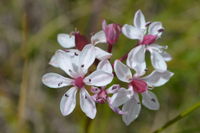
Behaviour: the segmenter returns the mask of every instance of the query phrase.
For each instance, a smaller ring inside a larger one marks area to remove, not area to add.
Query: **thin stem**
[[[128,53],[127,53],[118,60],[123,61],[127,59],[128,55]]]
[[[92,120],[91,119],[87,117],[85,127],[84,133],[89,133],[91,122],[92,124]]]
[[[199,102],[195,104],[181,113],[177,116],[169,121],[164,125],[160,128],[154,131],[153,133],[159,133],[163,131],[165,129],[172,125],[178,121],[182,119],[191,113],[196,110],[200,107],[200,102]]]
[[[24,62],[22,75],[22,79],[20,87],[19,99],[18,104],[18,132],[21,132],[21,128],[24,127],[25,127],[25,113],[26,103],[27,93],[28,79],[29,63],[28,59],[26,55],[22,54],[23,59],[24,57]],[[24,51],[27,49],[28,32],[28,20],[26,12],[23,14],[22,21],[22,35],[23,43],[22,41],[21,51]],[[25,52],[21,52],[23,53]]]
[[[113,48],[112,44],[108,44],[108,50],[106,50],[110,53],[112,53],[112,48]]]

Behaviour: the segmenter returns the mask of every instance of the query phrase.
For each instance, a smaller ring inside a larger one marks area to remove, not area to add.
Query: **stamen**
[[[58,86],[61,86],[63,82],[59,82],[61,83],[58,83]]]
[[[151,101],[155,103],[156,102],[154,98],[152,98]]]
[[[77,56],[79,55],[75,52],[74,55]]]
[[[164,29],[159,29],[158,32],[164,32]]]

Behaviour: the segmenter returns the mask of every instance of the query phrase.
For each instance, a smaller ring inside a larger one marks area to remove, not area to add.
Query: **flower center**
[[[157,36],[153,35],[145,35],[143,39],[139,44],[144,45],[148,45],[154,43],[156,40]]]
[[[101,104],[105,103],[107,100],[108,95],[107,94],[106,90],[102,89],[97,95],[96,101]]]
[[[146,82],[140,79],[133,79],[130,84],[131,84],[135,92],[136,91],[138,93],[142,93],[146,91],[148,89],[147,84]]]
[[[85,36],[80,34],[79,32],[75,32],[74,34],[75,38],[75,46],[78,50],[82,50],[86,44],[89,44],[89,42]]]
[[[83,77],[79,77],[75,79],[74,85],[78,87],[78,88],[82,88],[84,85],[83,79],[85,79]]]

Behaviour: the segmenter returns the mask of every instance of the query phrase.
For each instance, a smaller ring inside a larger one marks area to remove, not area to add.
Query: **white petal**
[[[44,75],[43,74],[42,80],[43,84],[45,84],[47,86],[51,88],[59,88],[71,85],[73,80],[62,76],[56,73],[48,73]]]
[[[132,49],[129,53],[127,58],[127,62],[126,62],[129,67],[135,70],[138,76],[140,76],[144,74],[145,73],[146,65],[145,58],[145,54],[146,50],[144,45],[139,45],[141,46],[138,46]]]
[[[156,51],[154,50],[149,51],[151,52],[151,62],[154,68],[159,72],[163,72],[167,70],[167,66],[165,61],[163,57]]]
[[[172,59],[171,55],[168,53],[164,51],[161,53],[160,53],[162,57],[163,57],[165,61],[171,61]]]
[[[63,34],[58,34],[57,39],[57,40],[62,47],[66,48],[70,48],[75,47],[75,37],[73,35]]]
[[[49,63],[51,65],[55,67],[60,68],[68,74],[69,76],[74,77],[74,76],[76,73],[73,69],[72,63],[74,62],[72,61],[70,56],[64,51],[60,50],[57,50],[56,52],[52,57]]]
[[[148,86],[157,87],[163,85],[174,75],[173,73],[169,71],[161,72],[153,71],[151,74],[143,78],[146,82],[147,82]]]
[[[72,57],[78,57],[80,53],[80,51],[76,49],[68,49],[64,51],[67,52],[65,53]]]
[[[148,45],[146,48],[148,51],[153,52],[154,52],[154,51],[159,53],[160,54],[166,51],[163,51],[169,47],[165,45],[166,46],[162,46],[158,44],[150,44],[152,45]]]
[[[111,98],[110,99],[110,104],[114,107],[118,107],[122,105],[123,104],[125,104],[129,99],[130,101],[131,96],[133,95],[133,91],[128,90],[124,88],[120,88],[117,92],[118,93],[113,94]]]
[[[101,70],[97,70],[95,71],[89,75],[84,79],[84,83],[88,85],[101,86],[105,86],[111,82],[113,78],[113,74],[105,72]]]
[[[135,14],[134,19],[134,23],[135,27],[143,29],[146,29],[146,23],[145,18],[141,10],[138,10]]]
[[[89,44],[85,46],[80,54],[79,59],[79,64],[80,68],[84,71],[88,70],[88,68],[92,65],[95,60],[95,47],[91,44]]]
[[[172,58],[170,54],[165,51],[163,51],[169,47],[167,45],[163,46],[156,44],[152,44],[150,45],[146,48],[150,51],[154,50],[158,52],[158,54],[159,52],[162,57],[163,57],[165,61],[170,61]]]
[[[120,80],[124,82],[125,82],[129,83],[132,78],[132,74],[129,68],[120,61],[118,60],[117,59],[114,63],[114,68],[116,75],[118,78]]]
[[[109,94],[117,93],[116,92],[120,89],[120,85],[118,84],[114,84],[105,91]]]
[[[75,87],[73,87],[69,89],[62,97],[60,104],[60,109],[63,116],[67,116],[68,115],[72,112],[73,112],[74,109],[76,105],[76,98],[77,88]]]
[[[80,91],[80,106],[82,110],[89,118],[94,119],[96,115],[96,106],[94,101],[87,91],[86,92],[85,88],[82,88]]]
[[[101,91],[101,89],[97,87],[93,87],[90,89],[92,93],[97,94]]]
[[[154,22],[149,25],[148,34],[155,35],[159,37],[162,35],[162,34],[163,33],[158,30],[164,29],[161,22]]]
[[[133,39],[142,40],[145,32],[145,30],[137,28],[127,24],[125,24],[122,28],[122,33],[127,37],[130,39]]]
[[[112,66],[108,60],[103,60],[101,61],[100,61],[97,67],[97,70],[101,70],[109,73],[112,73]]]
[[[96,58],[99,60],[104,60],[109,59],[112,55],[112,54],[105,51],[97,47],[95,47]]]
[[[146,107],[151,110],[158,110],[160,106],[160,105],[157,98],[155,94],[149,91],[145,91],[147,92],[142,93],[142,104]]]
[[[135,94],[127,103],[123,105],[122,111],[126,113],[127,114],[123,114],[122,117],[122,119],[125,123],[126,125],[130,125],[132,121],[133,122],[138,117],[141,109],[141,105],[139,101],[138,95]]]
[[[91,40],[92,44],[104,43],[108,42],[106,41],[106,37],[104,31],[100,31],[98,32],[91,37]]]

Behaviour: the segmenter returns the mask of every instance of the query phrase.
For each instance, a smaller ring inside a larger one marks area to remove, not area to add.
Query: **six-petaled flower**
[[[163,49],[167,49],[167,46],[162,46],[155,43],[156,40],[161,37],[162,33],[164,30],[163,26],[162,26],[161,22],[151,22],[153,23],[147,22],[146,23],[145,18],[143,14],[139,9],[135,14],[134,21],[133,19],[134,26],[126,24],[122,27],[122,33],[127,37],[131,39],[135,39],[139,41],[138,42],[137,46],[130,51],[127,57],[133,59],[131,60],[132,64],[128,63],[130,65],[136,69],[140,69],[141,70],[140,73],[143,74],[146,68],[145,55],[146,51],[149,51],[151,54],[151,61],[152,65],[157,71],[162,72],[166,71],[167,69],[166,61],[170,61],[171,60],[171,56]]]
[[[65,51],[59,50],[55,53],[55,55],[51,58],[50,63],[52,66],[57,67],[63,70],[67,75],[71,77],[72,78],[67,78],[55,73],[48,73],[43,76],[42,80],[45,85],[52,88],[59,88],[67,86],[72,86],[64,95],[61,100],[60,105],[60,109],[62,113],[64,116],[68,115],[74,110],[76,103],[76,94],[79,89],[80,93],[80,105],[82,110],[86,115],[92,119],[95,117],[96,113],[96,108],[94,100],[93,100],[86,89],[86,85],[89,86],[104,86],[108,84],[112,81],[114,75],[103,70],[104,66],[97,68],[97,70],[88,75],[87,75],[89,67],[92,65],[95,59],[95,55],[93,53],[94,47],[90,45],[86,45],[76,60],[72,60],[68,54]]]

